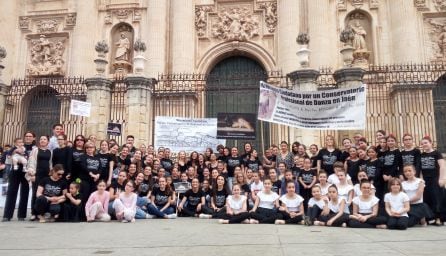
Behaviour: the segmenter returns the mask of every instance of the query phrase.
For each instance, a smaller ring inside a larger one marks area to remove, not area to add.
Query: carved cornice
[[[21,16],[19,18],[19,27],[23,32],[42,33],[54,33],[63,31],[72,30],[76,24],[76,13],[61,13],[57,14],[44,14]]]
[[[337,9],[340,11],[346,11],[347,9],[347,5],[348,3],[356,9],[360,9],[363,8],[364,5],[367,1],[369,9],[378,9],[380,4],[379,0],[337,0]]]
[[[106,8],[106,12],[104,20],[105,25],[106,24],[114,24],[114,23],[126,21],[132,23],[136,23],[141,21],[142,13],[142,11],[146,8],[135,7],[131,7],[133,8]]]

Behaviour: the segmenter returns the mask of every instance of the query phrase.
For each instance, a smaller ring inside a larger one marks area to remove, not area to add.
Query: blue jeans
[[[175,212],[174,208],[170,206],[164,210],[162,211],[159,210],[163,207],[161,207],[157,206],[151,203],[147,205],[147,212],[152,215],[154,215],[160,218],[164,218],[167,215],[172,214]]]
[[[136,207],[137,206],[136,212],[135,219],[145,219],[146,217],[146,213],[148,201],[148,198],[146,197],[137,197]]]

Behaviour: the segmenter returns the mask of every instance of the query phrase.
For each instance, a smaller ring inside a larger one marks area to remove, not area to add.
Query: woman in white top
[[[353,197],[353,186],[347,182],[346,175],[346,171],[342,169],[337,171],[337,176],[340,182],[336,185],[338,192],[339,197],[345,200],[346,204],[345,208],[345,212],[349,214],[350,213],[350,209],[349,208],[351,204]]]
[[[367,180],[363,180],[360,185],[362,195],[354,198],[352,202],[353,202],[353,214],[349,216],[349,226],[353,228],[386,228],[387,219],[382,216],[378,216],[379,199],[372,194],[371,190],[371,183]]]
[[[322,196],[326,196],[328,193],[328,189],[331,184],[331,183],[328,182],[327,177],[327,173],[325,171],[321,170],[318,175],[318,182],[320,182],[315,185],[318,185],[320,187],[321,193]]]
[[[303,204],[304,198],[299,195],[295,192],[295,186],[294,181],[289,181],[286,185],[287,193],[281,196],[280,199],[281,205],[279,209],[279,219],[275,220],[275,224],[299,224],[303,220],[304,210],[304,206]]]
[[[247,198],[245,195],[241,195],[241,188],[239,184],[234,184],[232,190],[232,195],[229,195],[226,200],[226,213],[223,218],[219,220],[219,223],[223,224],[242,223],[249,224],[249,219],[250,215],[247,211],[247,204],[246,202]]]
[[[340,226],[345,227],[348,220],[348,215],[346,211],[345,212],[346,207],[346,203],[345,199],[339,196],[337,186],[335,185],[331,185],[328,190],[328,197],[323,198],[325,204],[322,212],[319,218],[320,221],[314,221],[314,225],[327,226],[335,226],[339,227]]]
[[[397,178],[392,178],[389,182],[389,193],[385,194],[384,200],[385,204],[385,210],[389,216],[387,222],[387,229],[396,229],[403,230],[407,229],[409,220],[408,214],[409,208],[410,210],[409,198],[406,193],[402,192],[402,186],[400,180]]]
[[[358,171],[357,178],[359,182],[358,183],[354,185],[353,192],[354,190],[353,197],[361,196],[362,194],[360,187],[360,182],[365,179],[365,180],[369,180],[368,175],[367,177],[367,172],[364,170],[362,169]],[[375,192],[376,190],[373,184],[371,184],[372,194],[375,195]]]
[[[250,212],[250,218],[251,216],[250,224],[267,223],[274,223],[277,218],[277,213],[276,209],[279,208],[279,195],[271,190],[272,186],[272,181],[268,178],[263,181],[263,190],[258,193],[253,208]]]
[[[322,195],[321,191],[322,191],[321,187],[317,184],[316,185],[312,187],[312,199],[311,197],[308,203],[307,215],[304,217],[305,223],[305,225],[313,225],[314,221],[316,221],[319,217],[321,213],[324,208],[325,204],[324,198],[328,197],[324,195]],[[328,188],[327,190],[327,195],[328,193]]]
[[[409,222],[408,226],[410,227],[420,224],[424,226],[427,224],[426,219],[433,219],[433,214],[429,207],[423,202],[423,196],[424,192],[425,184],[424,180],[416,177],[416,168],[412,165],[404,165],[403,169],[403,173],[406,179],[406,180],[402,182],[402,188],[404,192],[408,195],[409,199],[410,207],[410,211],[408,212],[409,218]]]

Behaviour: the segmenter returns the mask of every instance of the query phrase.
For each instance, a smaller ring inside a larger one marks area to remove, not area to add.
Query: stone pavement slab
[[[344,256],[353,255],[390,255],[394,256],[405,255],[445,255],[446,249],[446,227],[418,227],[403,231],[317,227],[237,224],[239,225],[225,225],[217,224],[215,220],[208,220],[184,218],[173,220],[139,220],[135,223],[51,223],[21,222],[13,221],[0,223],[0,255],[31,255],[35,256],[46,255],[214,255],[222,256],[227,255],[294,255],[340,255]]]

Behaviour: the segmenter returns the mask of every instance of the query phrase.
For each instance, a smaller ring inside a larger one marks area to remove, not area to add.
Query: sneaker
[[[2,222],[8,222],[12,220],[9,218],[4,218],[3,217]]]
[[[177,215],[175,214],[171,214],[167,215],[167,218],[170,219],[176,219],[177,217]]]
[[[201,219],[208,219],[212,218],[212,215],[206,214],[200,214],[199,217]]]
[[[128,223],[128,221],[124,219],[120,222],[124,223]]]
[[[276,220],[275,223],[277,225],[281,225],[285,224],[285,221],[283,220]]]
[[[322,226],[322,223],[319,221],[314,221],[314,225],[317,226]]]
[[[18,165],[14,165],[13,168],[14,171],[17,171],[19,167]]]
[[[342,223],[341,227],[342,226],[344,228],[348,227],[347,226],[347,224],[346,223]]]
[[[134,218],[129,222],[134,223],[135,223],[135,218]]]
[[[145,218],[148,219],[152,219],[156,217],[154,215],[146,214]]]
[[[250,224],[250,220],[249,219],[246,219],[240,223],[244,224]]]
[[[227,224],[230,222],[228,220],[220,219],[219,218],[218,223],[223,224]]]

